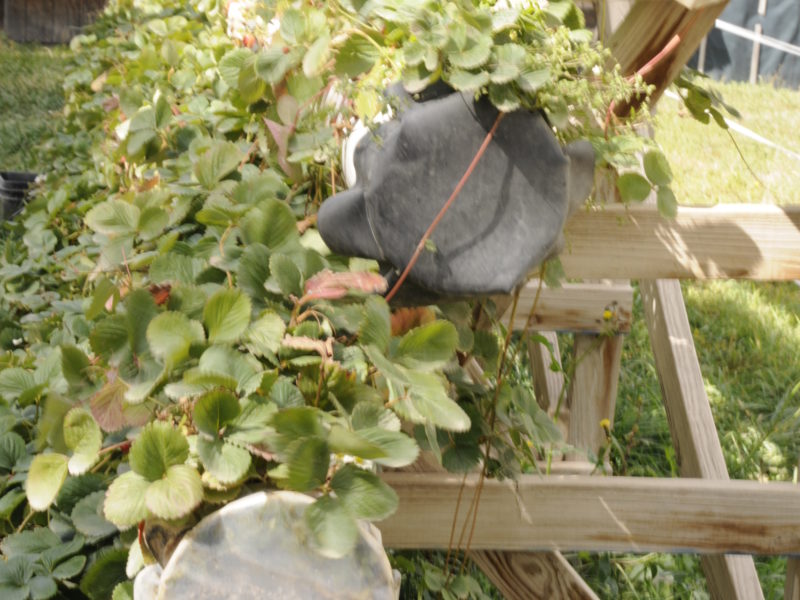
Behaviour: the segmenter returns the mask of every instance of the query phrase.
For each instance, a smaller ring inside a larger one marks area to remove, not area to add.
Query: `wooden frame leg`
[[[800,600],[800,559],[796,558],[789,558],[787,566],[787,575],[785,585],[784,600]]]
[[[535,395],[540,406],[552,414],[555,409],[564,384],[564,376],[562,372],[556,372],[549,369],[552,357],[545,345],[534,339],[528,338],[528,351],[533,379]],[[552,346],[555,360],[560,364],[559,344],[556,332],[539,332]]]
[[[591,334],[575,334],[574,358],[577,362],[568,394],[568,406],[570,411],[568,441],[572,446],[588,451],[590,456],[596,456],[606,441],[606,434],[601,423],[607,419],[609,424],[613,423],[616,401],[623,339],[622,335],[603,336]],[[587,460],[587,455],[576,452],[569,458],[573,460]]]
[[[558,599],[571,600],[597,600],[599,599],[560,552],[531,552],[527,553],[515,552],[483,551],[470,553],[471,558],[508,600]]]
[[[681,290],[678,280],[657,280],[653,281],[640,281],[640,291],[671,433],[682,476],[725,480],[729,478],[701,373]],[[736,555],[702,556],[701,561],[712,597],[719,600],[751,600],[764,599],[752,557]]]

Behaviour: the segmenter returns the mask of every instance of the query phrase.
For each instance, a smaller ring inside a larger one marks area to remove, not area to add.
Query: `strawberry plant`
[[[479,329],[478,317],[495,319],[490,301],[459,302],[394,312],[381,296],[387,286],[373,261],[334,255],[326,248],[313,224],[318,205],[343,185],[339,148],[358,117],[368,124],[387,107],[382,89],[399,79],[414,93],[441,79],[454,88],[488,96],[499,110],[542,110],[561,142],[589,138],[604,170],[614,173],[637,166],[636,153],[649,146],[632,133],[637,114],[606,120],[608,106],[648,94],[640,78],[625,78],[583,27],[582,14],[567,0],[504,10],[485,3],[384,0],[256,4],[243,13],[244,33],[229,35],[224,1],[116,0],[90,30],[72,40],[73,62],[66,79],[65,125],[41,150],[50,168],[23,213],[3,226],[0,241],[0,526],[6,537],[0,587],[4,597],[47,598],[57,593],[102,597],[153,558],[137,542],[137,527],[153,519],[183,523],[255,489],[284,488],[317,495],[305,518],[310,537],[324,554],[338,557],[353,548],[357,519],[380,520],[394,512],[398,497],[375,473],[375,467],[403,467],[416,461],[420,443],[454,473],[484,466],[487,476],[511,477],[532,466],[545,445],[558,442],[558,429],[538,406],[529,385],[504,378],[509,345],[503,328]],[[645,188],[669,189],[669,170],[652,148],[644,172],[619,178],[622,198],[639,201]]]

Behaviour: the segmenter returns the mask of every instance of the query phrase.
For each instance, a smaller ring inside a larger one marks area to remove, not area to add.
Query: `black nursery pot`
[[[542,114],[519,110],[504,115],[489,146],[461,192],[432,235],[430,247],[422,253],[397,297],[402,304],[423,304],[445,299],[512,292],[535,266],[557,251],[568,214],[589,196],[593,184],[594,152],[589,142],[579,141],[562,148]],[[389,281],[407,266],[421,238],[459,182],[497,118],[498,112],[488,101],[438,86],[412,98],[398,86],[389,89],[399,107],[394,118],[360,140],[355,151],[356,186],[325,201],[318,214],[318,228],[326,244],[336,253],[376,259],[387,268]]]
[[[36,173],[16,172],[6,172],[0,171],[0,219],[7,220],[20,211],[24,203],[30,185],[35,181]]]

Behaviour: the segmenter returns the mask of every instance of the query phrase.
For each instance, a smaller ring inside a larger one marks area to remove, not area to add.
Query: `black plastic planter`
[[[35,181],[36,173],[14,172],[6,172],[0,171],[0,220],[7,220],[19,212],[24,204],[27,192],[31,184]]]
[[[457,198],[432,235],[431,242],[413,267],[398,299],[403,303],[426,303],[440,299],[510,293],[536,265],[557,251],[567,217],[592,191],[595,152],[587,141],[576,142],[562,149],[542,114],[518,110],[503,116],[492,141]],[[325,243],[336,253],[376,259],[388,267],[390,283],[408,263],[420,239],[458,183],[499,114],[489,102],[439,87],[412,98],[396,86],[389,91],[398,99],[397,116],[360,140],[355,151],[356,186],[325,201],[318,214],[318,226]]]

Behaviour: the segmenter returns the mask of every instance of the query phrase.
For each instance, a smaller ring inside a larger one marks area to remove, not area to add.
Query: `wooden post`
[[[505,598],[524,600],[544,599],[549,600],[597,600],[599,599],[560,552],[532,552],[528,553],[493,551],[483,551],[470,554],[477,566],[488,576]]]
[[[755,40],[753,41],[753,45],[751,57],[751,62],[749,76],[749,83],[753,84],[757,83],[759,70],[760,52],[760,39],[763,32],[763,25],[757,22],[754,27]]]
[[[640,281],[643,305],[673,442],[682,476],[724,480],[729,478],[701,373],[679,283],[674,280]],[[764,598],[752,558],[748,556],[713,555],[701,557],[701,561],[712,597],[721,600],[737,599],[748,600]]]
[[[552,415],[555,409],[564,384],[564,377],[563,372],[549,369],[553,359],[560,365],[558,337],[555,332],[539,332],[549,342],[553,350],[552,357],[549,349],[542,343],[532,339],[528,339],[528,352],[530,361],[535,393],[538,402],[542,409],[547,411]]]
[[[56,3],[53,18],[53,31],[52,36],[55,41],[67,41],[79,31],[79,27],[83,25],[83,4],[82,0],[60,0]]]
[[[787,574],[785,583],[784,600],[800,600],[800,557],[789,557],[787,564]],[[795,469],[795,478],[800,468],[800,463]]]
[[[708,37],[707,36],[703,38],[700,44],[698,54],[698,68],[697,70],[701,73],[705,73],[705,66],[707,54]]]
[[[800,559],[796,558],[789,558],[787,565],[787,576],[785,586],[784,600],[800,600]]]
[[[590,461],[596,456],[606,441],[606,435],[602,422],[607,419],[610,427],[613,423],[621,358],[623,335],[604,336],[584,334],[575,334],[574,360],[577,361],[568,394],[569,422],[569,430],[567,441],[572,445],[588,452]],[[568,458],[572,460],[587,460],[587,453],[575,452]]]
[[[753,84],[757,83],[759,71],[760,53],[761,44],[760,39],[763,32],[763,27],[761,23],[756,23],[754,27],[755,39],[753,42],[749,80],[749,83]],[[766,16],[767,4],[767,0],[759,0],[758,11],[759,16]]]
[[[638,0],[633,6],[625,19],[610,40],[609,47],[626,74],[631,74],[646,64],[663,49],[675,35],[680,35],[681,39],[679,46],[653,69],[645,78],[647,82],[656,86],[652,99],[653,104],[673,80],[690,58],[727,4],[728,0]]]

